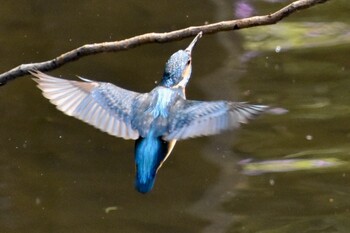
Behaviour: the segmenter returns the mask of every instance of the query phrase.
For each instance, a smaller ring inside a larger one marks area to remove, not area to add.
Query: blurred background
[[[154,190],[148,195],[138,194],[133,187],[134,177],[133,142],[112,137],[86,124],[61,113],[43,97],[29,76],[19,78],[0,88],[0,232],[13,233],[21,232],[34,233],[63,232],[69,233],[118,232],[240,232],[244,233],[297,232],[350,232],[350,200],[350,94],[349,58],[350,50],[350,3],[345,0],[337,0],[298,12],[275,25],[204,35],[193,52],[193,75],[187,90],[187,99],[245,101],[283,107],[290,111],[282,116],[265,115],[234,131],[211,137],[193,139],[179,142],[168,160],[159,172]],[[190,26],[271,13],[292,1],[278,0],[138,1],[113,1],[109,0],[65,1],[20,0],[2,2],[0,12],[0,72],[5,72],[20,64],[45,61],[85,44],[120,40],[148,32],[165,32]],[[77,75],[95,80],[112,82],[119,86],[139,92],[148,92],[160,80],[166,60],[174,52],[187,46],[191,39],[163,44],[152,44],[117,53],[108,53],[85,57],[49,73],[72,80]]]

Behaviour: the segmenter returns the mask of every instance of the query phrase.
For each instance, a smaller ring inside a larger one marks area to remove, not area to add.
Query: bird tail
[[[160,137],[156,138],[150,137],[142,138],[140,137],[135,144],[135,155],[136,171],[135,188],[141,193],[146,193],[152,190],[154,184],[157,171],[162,162],[165,158],[167,154],[168,148],[168,142],[164,141]]]

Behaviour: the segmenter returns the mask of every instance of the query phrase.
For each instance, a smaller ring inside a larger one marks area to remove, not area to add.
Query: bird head
[[[202,36],[202,32],[199,32],[190,44],[185,50],[180,50],[171,55],[170,59],[166,63],[165,68],[162,79],[160,83],[161,86],[170,87],[178,87],[185,88],[189,80],[191,75],[192,67],[191,59],[192,50],[197,42]]]

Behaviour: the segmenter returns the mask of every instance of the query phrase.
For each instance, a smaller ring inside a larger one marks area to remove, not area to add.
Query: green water
[[[350,20],[348,16],[350,5],[346,0],[337,0],[300,12],[275,25],[204,36],[195,48],[193,58],[193,75],[186,93],[189,99],[215,100],[222,99],[260,103],[287,108],[290,112],[281,116],[264,116],[235,131],[212,137],[192,139],[178,143],[169,159],[159,172],[154,190],[148,195],[138,194],[133,187],[134,177],[133,142],[112,137],[58,111],[43,97],[28,76],[16,80],[0,88],[0,233],[27,233],[70,232],[74,233],[117,232],[186,232],[279,233],[350,232],[350,165],[350,72]],[[117,40],[148,32],[161,32],[233,18],[238,1],[125,1],[121,3],[116,1],[21,1],[3,1],[0,11],[0,72],[4,72],[20,64],[47,60],[81,45],[88,43]],[[152,89],[161,76],[165,62],[173,52],[188,45],[189,39],[172,43],[147,45],[128,51],[90,56],[64,66],[49,74],[73,79],[76,74],[99,81],[108,81],[135,91],[146,92]],[[256,14],[270,13],[284,4],[271,1],[246,1]]]

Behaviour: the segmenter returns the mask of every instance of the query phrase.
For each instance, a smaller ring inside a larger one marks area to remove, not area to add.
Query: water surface
[[[112,137],[58,111],[42,96],[29,77],[20,78],[0,88],[0,146],[0,232],[46,232],[243,232],[349,232],[349,195],[350,117],[349,40],[350,22],[348,18],[349,2],[337,0],[297,13],[277,25],[221,33],[203,37],[193,52],[193,76],[187,91],[188,98],[210,100],[224,99],[267,104],[287,108],[290,112],[282,116],[264,116],[235,131],[212,137],[193,139],[178,143],[172,155],[160,171],[153,191],[147,195],[138,194],[133,187],[134,172],[133,142]],[[111,1],[63,1],[55,2],[23,0],[3,3],[0,12],[1,72],[6,71],[20,64],[47,60],[76,47],[89,43],[117,40],[152,31],[161,32],[228,19],[248,14],[265,14],[281,7],[286,1],[174,1],[129,1],[122,3]],[[112,82],[122,87],[141,92],[149,91],[161,77],[165,61],[175,51],[188,45],[190,39],[171,43],[148,45],[118,53],[102,54],[84,58],[55,70],[51,74],[73,79],[78,75],[96,80]]]

